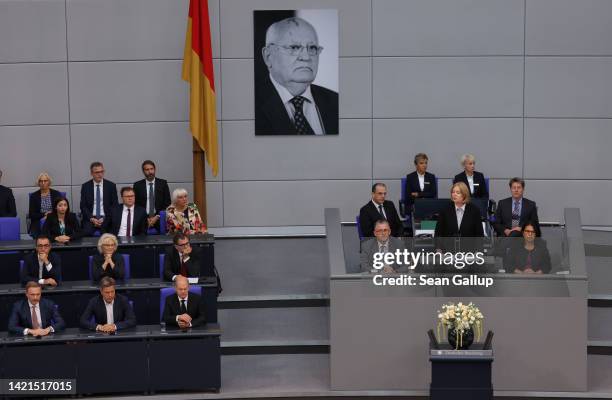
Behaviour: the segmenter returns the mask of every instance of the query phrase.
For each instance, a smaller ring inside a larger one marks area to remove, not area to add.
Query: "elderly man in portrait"
[[[316,77],[318,69],[319,56],[323,49],[318,43],[317,33],[311,24],[301,18],[293,17],[273,23],[266,32],[266,44],[262,51],[263,59],[270,73],[265,80],[256,83],[255,130],[257,135],[315,135],[338,134],[338,93],[323,87],[312,84]]]

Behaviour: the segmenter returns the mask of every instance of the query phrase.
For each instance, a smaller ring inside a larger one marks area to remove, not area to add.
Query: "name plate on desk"
[[[188,280],[189,284],[197,284],[199,282],[200,278],[198,277],[188,277]]]
[[[454,358],[452,357],[463,358],[468,358],[472,357],[476,358],[489,357],[493,356],[493,350],[460,350],[434,349],[430,349],[430,356],[443,357]]]

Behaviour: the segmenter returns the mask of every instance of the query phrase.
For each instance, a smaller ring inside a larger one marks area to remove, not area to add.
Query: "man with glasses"
[[[257,83],[256,88],[255,132],[259,135],[315,135],[338,134],[338,93],[323,87],[312,84],[316,77],[318,69],[319,56],[323,49],[318,43],[317,33],[311,24],[300,18],[292,17],[273,23],[266,32],[266,44],[262,51],[263,59],[268,69],[269,75],[262,81]]]
[[[378,273],[381,271],[384,273],[395,273],[399,267],[393,263],[384,265],[382,269],[378,270],[373,268],[374,253],[394,253],[398,250],[403,251],[405,248],[405,244],[401,239],[391,236],[391,229],[388,221],[383,219],[376,221],[374,229],[374,235],[375,237],[366,241],[361,244],[361,251],[360,255],[361,267],[361,272],[369,272]]]
[[[377,221],[383,219],[387,220],[391,228],[391,235],[395,237],[400,237],[403,233],[403,227],[395,206],[392,201],[386,200],[387,188],[384,183],[375,183],[372,187],[372,197],[370,201],[360,209],[359,215],[361,232],[364,237],[374,237],[374,226]]]
[[[173,238],[173,246],[168,249],[165,254],[164,267],[164,279],[167,281],[175,281],[178,275],[190,278],[200,278],[200,260],[196,251],[194,251],[189,242],[189,237],[181,232],[177,232]]]
[[[81,189],[80,202],[80,206],[82,217],[82,226],[87,235],[91,235],[95,231],[103,228],[105,218],[118,203],[116,184],[103,178],[105,171],[104,166],[101,162],[95,161],[90,166],[90,171],[92,179],[82,184]]]
[[[122,203],[113,208],[109,216],[105,222],[105,231],[113,234],[119,237],[129,237],[141,235],[146,235],[147,231],[147,215],[145,209],[135,204],[135,193],[133,188],[124,186],[121,190]]]
[[[21,277],[21,282],[23,286],[32,281],[36,282],[40,285],[46,285],[52,287],[58,286],[61,282],[61,258],[56,254],[51,252],[52,245],[50,239],[44,235],[39,235],[35,242],[35,251],[26,255],[23,261],[24,262]]]

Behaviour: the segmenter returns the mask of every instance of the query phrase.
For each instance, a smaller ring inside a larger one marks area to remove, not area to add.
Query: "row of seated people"
[[[8,329],[11,334],[18,335],[39,337],[62,331],[65,327],[65,323],[58,308],[53,301],[43,298],[41,285],[35,281],[30,281],[25,286],[25,299],[18,301],[13,305],[8,324]],[[136,326],[136,317],[132,305],[126,296],[116,293],[115,287],[116,283],[113,278],[106,276],[99,281],[99,294],[90,299],[84,312],[80,317],[80,327],[85,330],[99,332],[105,334],[111,334]],[[174,282],[175,294],[166,297],[161,319],[167,326],[173,326],[184,329],[205,325],[205,310],[200,295],[190,292],[188,279],[180,275]]]
[[[25,255],[21,272],[21,282],[23,286],[29,282],[34,281],[41,285],[54,287],[62,284],[62,272],[61,259],[58,254],[52,251],[52,243],[49,237],[40,234],[35,241],[35,250]],[[189,236],[177,231],[173,237],[173,244],[165,252],[163,268],[163,280],[168,281],[176,281],[177,277],[200,278],[200,259],[198,254],[190,245]],[[101,236],[98,241],[98,254],[94,255],[91,261],[91,278],[96,284],[106,277],[121,281],[127,280],[126,268],[124,258],[118,251],[118,241],[116,236],[106,233]]]
[[[481,213],[478,208],[469,202],[473,198],[490,198],[483,173],[475,171],[475,157],[467,153],[460,159],[465,171],[454,177],[450,195],[451,201],[446,209],[440,213],[435,235],[451,237],[459,235],[465,237],[482,237]],[[495,214],[494,229],[499,237],[521,237],[521,225],[529,221],[535,224],[537,237],[542,236],[535,202],[523,197],[525,180],[515,177],[509,181],[511,196],[498,202]],[[365,237],[374,237],[374,223],[381,218],[389,221],[393,237],[405,236],[405,230],[394,203],[386,198],[388,189],[384,183],[375,183],[372,187],[371,200],[360,209],[359,222],[361,234]],[[406,202],[405,207],[408,219],[415,200],[419,198],[438,198],[436,176],[427,172],[428,158],[426,154],[418,153],[414,159],[416,171],[406,176]],[[454,221],[461,221],[459,225]]]
[[[38,175],[37,184],[41,189],[30,194],[29,203],[30,233],[34,238],[42,231],[61,242],[65,242],[87,236],[108,232],[120,236],[132,236],[148,234],[149,230],[160,231],[160,213],[166,212],[165,229],[169,234],[179,231],[189,234],[206,233],[206,227],[202,220],[197,205],[189,202],[187,190],[180,188],[174,190],[171,198],[168,184],[166,180],[156,177],[156,167],[153,161],[147,160],[142,163],[142,171],[145,178],[134,183],[132,187],[121,188],[122,205],[118,203],[116,184],[104,178],[105,170],[102,162],[94,162],[89,166],[92,179],[82,184],[80,195],[80,211],[82,222],[71,211],[65,194],[51,188],[52,180],[48,173],[44,172]],[[17,217],[15,200],[11,189],[0,185],[0,217]]]

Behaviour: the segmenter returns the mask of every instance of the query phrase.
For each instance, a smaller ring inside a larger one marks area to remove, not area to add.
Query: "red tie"
[[[126,236],[129,237],[131,236],[131,224],[132,226],[131,219],[131,211],[128,207],[127,224],[127,231]]]

